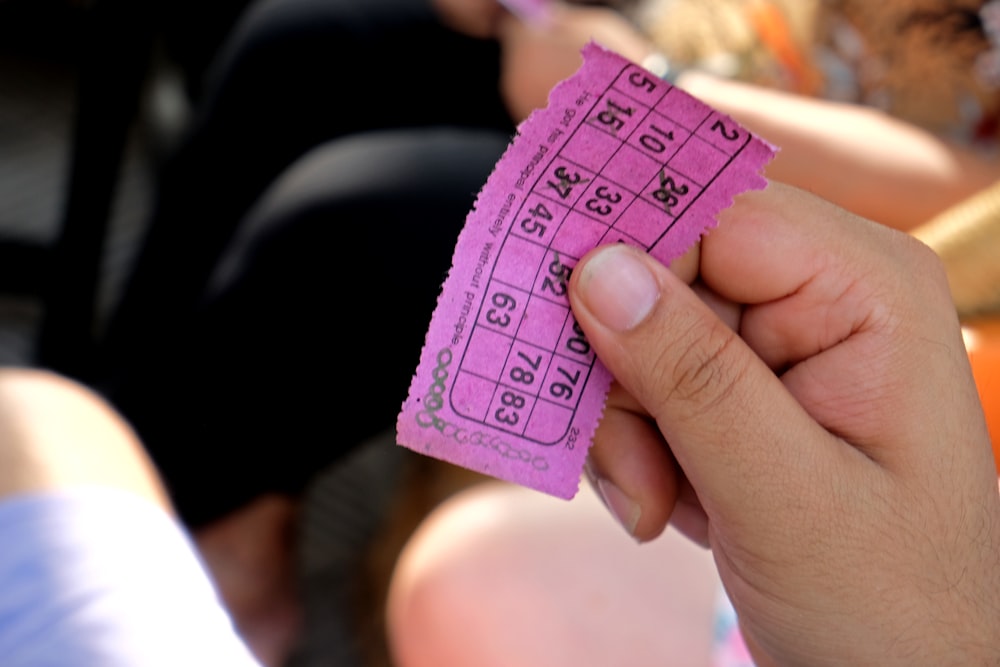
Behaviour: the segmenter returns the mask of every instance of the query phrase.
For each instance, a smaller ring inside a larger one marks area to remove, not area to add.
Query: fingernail
[[[641,517],[641,508],[624,493],[618,486],[606,479],[600,478],[597,483],[599,493],[604,503],[615,518],[630,536],[634,536],[636,528]]]
[[[641,517],[641,507],[622,491],[619,487],[609,480],[597,474],[589,460],[585,465],[585,472],[587,478],[605,506],[617,521],[626,531],[629,535],[634,537],[636,528]]]
[[[593,315],[607,327],[620,332],[628,331],[637,325],[650,313],[660,294],[659,286],[655,278],[635,251],[620,244],[608,247],[592,258],[583,266],[580,283],[582,299]]]

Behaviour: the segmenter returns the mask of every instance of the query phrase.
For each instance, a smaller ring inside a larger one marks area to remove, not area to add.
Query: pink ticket
[[[576,494],[587,451],[601,416],[612,378],[594,354],[572,314],[567,297],[567,280],[576,262],[589,250],[601,244],[624,242],[643,248],[666,265],[681,255],[716,223],[716,216],[740,192],[765,186],[761,172],[776,150],[735,122],[634,64],[593,43],[584,48],[584,64],[576,74],[556,86],[545,109],[534,112],[521,126],[479,195],[456,244],[452,266],[440,294],[417,369],[397,423],[398,442],[403,446],[457,465],[567,499]]]

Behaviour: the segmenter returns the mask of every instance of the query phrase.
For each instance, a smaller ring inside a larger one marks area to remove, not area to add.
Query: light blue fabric
[[[720,586],[716,595],[715,621],[713,631],[712,654],[712,667],[754,667],[754,663],[742,637],[736,612],[724,589]]]
[[[54,493],[20,496],[0,502],[0,666],[17,667],[259,667],[238,636],[186,534],[175,520],[149,501],[123,491],[98,488],[81,488]]]

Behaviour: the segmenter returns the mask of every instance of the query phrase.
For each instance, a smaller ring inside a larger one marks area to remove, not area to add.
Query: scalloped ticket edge
[[[641,247],[667,266],[717,224],[717,216],[739,193],[767,186],[762,171],[778,150],[731,119],[619,55],[592,42],[583,48],[582,68],[552,89],[547,106],[532,113],[521,125],[480,192],[458,238],[451,267],[440,292],[417,367],[397,421],[397,443],[418,453],[568,500],[577,494],[588,448],[602,416],[612,377],[593,353],[572,315],[566,296],[567,280],[578,258],[599,244],[623,242]]]

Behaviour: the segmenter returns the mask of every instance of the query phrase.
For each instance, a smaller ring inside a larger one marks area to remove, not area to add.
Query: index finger
[[[739,325],[740,336],[769,367],[780,373],[785,387],[816,421],[887,465],[895,461],[899,444],[920,440],[927,416],[950,404],[963,419],[977,419],[961,410],[974,394],[957,318],[942,265],[930,249],[906,234],[858,217],[798,189],[774,183],[764,192],[750,193],[721,215],[719,228],[703,242],[700,268],[702,280],[722,297],[745,305]],[[953,389],[950,401],[931,391],[916,391],[931,385]],[[857,418],[865,411],[884,414],[876,426]]]

